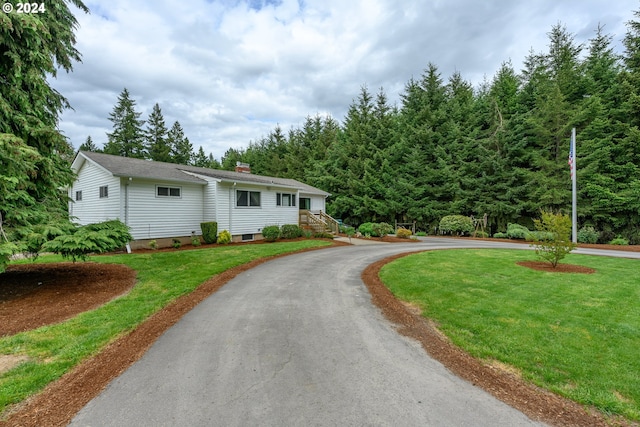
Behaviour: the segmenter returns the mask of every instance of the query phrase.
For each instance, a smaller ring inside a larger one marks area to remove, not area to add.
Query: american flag
[[[573,141],[571,141],[570,147],[570,151],[568,159],[568,164],[570,168],[571,177],[573,177],[574,169],[574,150]]]

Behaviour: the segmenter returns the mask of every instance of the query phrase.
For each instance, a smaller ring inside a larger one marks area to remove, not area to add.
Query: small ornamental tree
[[[535,247],[536,254],[544,260],[550,262],[555,269],[559,261],[572,251],[576,246],[571,239],[571,233],[572,225],[570,217],[564,214],[545,211],[541,211],[541,218],[534,220],[535,228],[540,233],[535,234],[536,238],[531,245]]]

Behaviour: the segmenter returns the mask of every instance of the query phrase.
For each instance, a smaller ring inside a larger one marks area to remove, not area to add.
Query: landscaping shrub
[[[543,231],[529,231],[525,236],[525,240],[531,242],[541,241],[546,240],[553,240],[555,236],[551,233]]]
[[[232,237],[229,231],[225,230],[223,230],[217,237],[217,243],[220,244],[228,244],[232,241]]]
[[[176,249],[179,249],[181,246],[181,241],[178,239],[173,239],[172,242],[172,247]]]
[[[281,227],[280,232],[280,237],[284,239],[294,239],[302,236],[302,229],[296,224],[286,224]]]
[[[474,230],[472,218],[461,215],[449,215],[444,217],[440,220],[439,227],[441,233],[448,234],[456,234],[460,235],[469,234]]]
[[[132,238],[129,232],[129,227],[118,220],[112,220],[99,223],[85,225],[77,228],[70,234],[62,235],[43,244],[42,250],[55,253],[62,255],[64,259],[79,260],[86,260],[89,254],[94,253],[103,253],[113,251],[124,247]]]
[[[358,233],[359,231],[362,235],[366,235],[373,236],[374,234],[373,227],[373,223],[369,222],[368,222],[361,224],[358,228]]]
[[[373,223],[372,225],[373,233],[372,235],[382,238],[391,233],[393,233],[394,229],[391,225],[387,223],[382,222],[380,223]]]
[[[484,231],[478,230],[480,231],[475,232],[475,237],[481,238],[485,238],[489,237],[488,233]]]
[[[427,236],[427,233],[423,231],[418,231],[420,232],[416,232],[416,236],[425,237]]]
[[[519,224],[509,223],[507,227],[507,231],[506,234],[509,239],[519,239],[524,240],[530,232],[526,227]]]
[[[200,237],[196,235],[192,235],[191,240],[192,245],[195,246],[200,246],[201,244]]]
[[[159,249],[158,248],[157,241],[155,240],[151,240],[148,244],[150,248],[150,249],[155,250]]]
[[[315,233],[313,237],[316,238],[322,238],[333,239],[334,237],[334,235],[330,233],[326,232],[322,232],[318,233]]]
[[[411,230],[409,230],[405,228],[399,228],[396,232],[396,236],[399,238],[409,238],[412,234]]]
[[[493,237],[496,238],[500,239],[504,239],[508,238],[508,235],[506,233],[498,232],[496,233],[494,233]]]
[[[629,244],[629,241],[626,239],[620,236],[617,236],[615,239],[611,240],[609,244],[614,245],[623,245],[625,246]]]
[[[208,244],[216,243],[217,237],[217,232],[218,226],[217,222],[204,222],[200,224],[203,240]]]
[[[276,225],[272,225],[268,226],[265,226],[262,230],[262,234],[265,240],[269,242],[275,242],[280,236],[280,227]]]
[[[578,232],[577,239],[579,243],[595,244],[598,240],[599,234],[592,226],[588,226],[586,227],[582,227]]]

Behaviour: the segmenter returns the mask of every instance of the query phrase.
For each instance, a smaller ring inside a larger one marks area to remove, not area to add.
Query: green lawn
[[[401,258],[383,267],[379,276],[398,298],[415,303],[423,309],[423,316],[437,320],[443,332],[456,344],[478,358],[499,361],[517,368],[525,379],[583,404],[593,405],[606,414],[618,414],[633,420],[640,420],[640,261],[634,260],[569,254],[562,262],[587,266],[598,270],[595,274],[573,274],[540,272],[516,265],[517,260],[536,260],[532,251],[504,250],[444,250],[420,253]]]
[[[327,246],[329,242],[317,240],[302,240],[302,241],[255,245],[228,246],[186,251],[91,257],[95,262],[125,264],[138,272],[137,283],[130,293],[99,308],[82,314],[65,322],[6,337],[0,339],[0,354],[29,356],[30,360],[0,376],[0,414],[10,405],[21,401],[40,390],[50,382],[58,378],[85,359],[98,352],[116,338],[132,330],[144,320],[178,297],[192,291],[207,279],[228,269],[257,259],[314,247]],[[51,262],[62,261],[58,256],[41,257],[40,262]]]

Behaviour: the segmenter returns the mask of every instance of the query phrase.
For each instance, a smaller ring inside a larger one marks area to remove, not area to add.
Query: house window
[[[158,197],[175,197],[180,198],[181,196],[181,188],[179,187],[175,187],[157,186],[156,189],[156,193]]]
[[[286,193],[277,193],[276,201],[276,205],[279,206],[296,206],[296,194]]]
[[[76,191],[75,194],[75,200],[78,201],[82,201],[82,191]]]
[[[256,191],[237,190],[237,198],[236,205],[239,207],[261,207],[261,193]]]
[[[99,197],[102,198],[108,198],[108,186],[101,186],[99,189]]]

